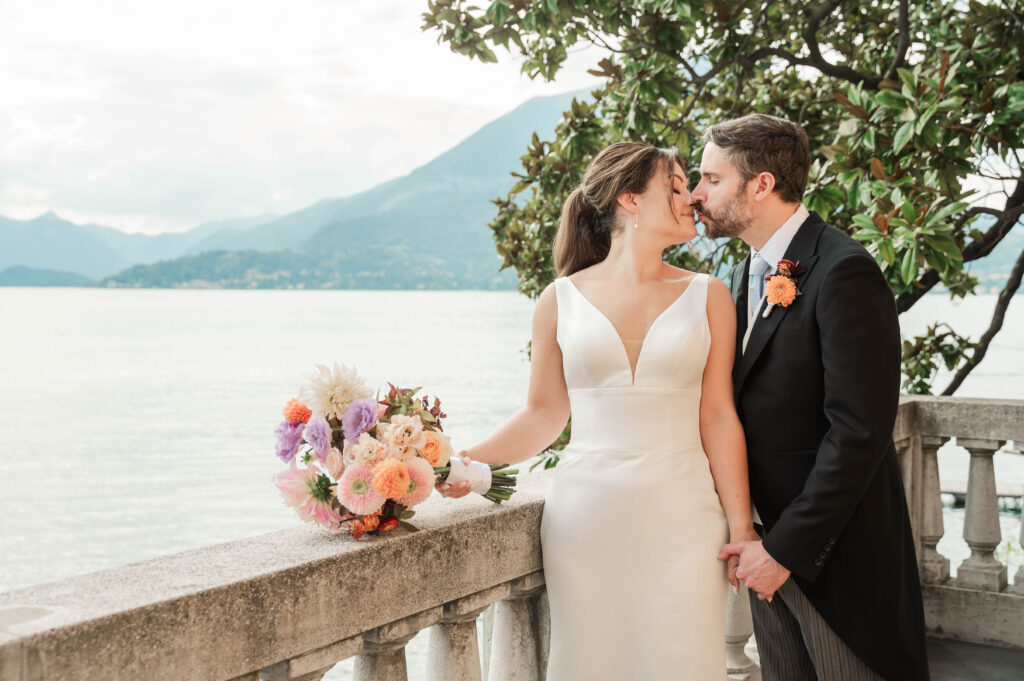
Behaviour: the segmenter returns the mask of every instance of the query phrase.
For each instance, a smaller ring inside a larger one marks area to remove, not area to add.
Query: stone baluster
[[[303,654],[292,659],[283,661],[260,670],[258,674],[258,681],[318,681],[339,662],[359,653],[363,647],[363,635],[358,635]]]
[[[1015,574],[1014,581],[1014,589],[1016,593],[1024,595],[1024,563],[1022,563]],[[1024,520],[1022,520],[1019,536],[1019,543],[1022,549],[1024,549]],[[1022,495],[1020,501],[1021,510],[1024,510],[1024,495]]]
[[[943,438],[924,436],[921,440],[921,447],[923,470],[923,519],[921,533],[923,552],[921,562],[922,582],[937,584],[944,582],[950,576],[950,560],[937,551],[937,545],[944,535],[944,525],[937,451],[944,442]]]
[[[428,652],[427,671],[428,681],[481,681],[481,664],[476,625],[477,617],[492,604],[510,596],[510,586],[506,583],[445,604],[441,621],[431,628]]]
[[[1007,584],[1007,569],[993,555],[1001,539],[998,515],[998,500],[996,491],[993,456],[1001,444],[998,440],[958,438],[958,444],[968,449],[971,455],[966,502],[966,513],[963,536],[971,551],[971,555],[958,567],[957,586],[996,592],[1003,590]]]
[[[543,573],[537,572],[512,581],[509,598],[496,603],[492,644],[488,677],[489,681],[542,681],[546,670],[540,668],[542,649],[547,644],[541,640],[535,600],[544,586]]]
[[[900,466],[906,501],[910,519],[915,551],[918,556],[922,555],[923,549],[921,536],[923,508],[922,499],[922,486],[921,437],[914,436],[901,439],[895,442]]]
[[[492,647],[494,616],[497,604],[495,603],[488,607],[481,616],[482,652],[482,681],[488,681],[489,674],[490,658]]]
[[[543,680],[546,675],[550,646],[550,608],[546,588],[545,586],[535,598],[535,605],[537,617],[540,650],[539,648],[538,662],[540,671],[540,676]]]
[[[753,628],[749,598],[747,588],[741,583],[738,594],[729,589],[726,610],[726,635],[725,640],[728,681],[761,681],[760,666],[746,654],[745,647],[753,634]]]
[[[405,653],[405,646],[418,632],[439,622],[443,616],[443,606],[439,606],[379,627],[364,634],[363,651],[355,660],[354,681],[408,681]]]

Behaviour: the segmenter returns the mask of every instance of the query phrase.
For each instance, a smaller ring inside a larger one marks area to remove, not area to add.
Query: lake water
[[[293,526],[299,521],[281,503],[268,478],[282,467],[273,455],[272,432],[284,406],[316,363],[342,362],[356,366],[372,385],[422,386],[441,397],[447,415],[446,429],[459,447],[473,444],[524,403],[529,371],[523,350],[529,337],[532,303],[514,292],[425,292],[165,290],[0,288],[0,557],[0,592]],[[1024,398],[1024,297],[1012,302],[1003,328],[984,361],[957,393],[962,396]],[[902,318],[905,333],[913,334],[939,319],[976,336],[987,326],[996,297],[984,296],[953,304],[941,296],[927,296]],[[968,553],[961,538],[962,511],[948,510],[943,550],[956,566]],[[1019,514],[1004,513],[1002,552],[1019,562]],[[939,461],[943,477],[966,479],[966,455],[947,447]],[[1023,456],[998,454],[997,475],[1024,482]],[[421,635],[410,646],[410,672],[417,678],[424,643]],[[347,678],[346,664],[326,678]]]

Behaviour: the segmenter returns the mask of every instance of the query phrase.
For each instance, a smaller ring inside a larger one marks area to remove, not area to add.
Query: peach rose
[[[437,431],[425,431],[426,442],[420,450],[420,455],[434,468],[442,467],[448,464],[452,451],[450,440],[446,435]]]
[[[338,449],[333,446],[326,458],[325,465],[328,473],[334,480],[338,480],[344,472],[344,467],[343,453]]]

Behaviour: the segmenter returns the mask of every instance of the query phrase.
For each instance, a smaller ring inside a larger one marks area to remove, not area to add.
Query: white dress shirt
[[[763,246],[760,250],[751,249],[751,259],[756,254],[760,255],[770,267],[769,275],[775,274],[777,270],[777,264],[784,256],[792,240],[803,223],[809,216],[809,210],[801,203],[796,210],[775,232]],[[750,332],[760,315],[756,313],[749,318],[742,346],[745,351]],[[764,302],[763,295],[755,310],[759,312]],[[750,294],[748,282],[748,299]]]
[[[769,239],[760,250],[751,249],[751,260],[755,254],[759,254],[770,266],[769,274],[776,274],[778,261],[782,259],[792,240],[803,223],[809,216],[809,210],[801,203],[796,210]],[[760,316],[756,311],[753,316],[748,318],[748,322],[742,345],[744,352],[750,337],[751,330]],[[751,508],[754,523],[762,523],[752,502]],[[764,295],[754,310],[759,311],[764,302]],[[750,294],[748,282],[748,298]]]

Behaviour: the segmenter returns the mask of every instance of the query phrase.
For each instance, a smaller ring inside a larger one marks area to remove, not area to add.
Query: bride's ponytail
[[[581,186],[572,190],[564,203],[553,247],[554,265],[558,276],[567,276],[594,263],[599,262],[607,256],[611,241],[611,225],[603,225],[602,223],[614,222],[614,212],[611,216],[612,220],[604,219],[588,201]]]
[[[658,167],[667,167],[667,174],[680,159],[675,149],[661,149],[633,142],[619,142],[603,149],[592,161],[584,174],[581,184],[570,192],[563,206],[553,246],[553,260],[557,276],[567,276],[607,258],[611,243],[612,235],[622,228],[618,212],[618,197],[623,193],[643,193]],[[667,200],[671,200],[670,189]]]

